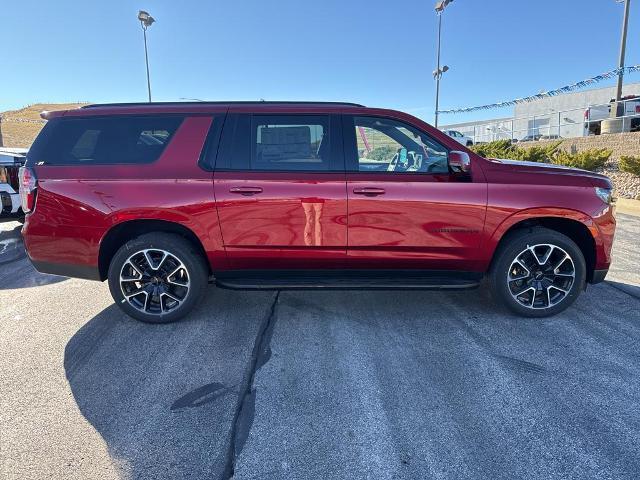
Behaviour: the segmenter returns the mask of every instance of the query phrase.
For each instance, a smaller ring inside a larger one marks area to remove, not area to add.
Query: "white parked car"
[[[0,216],[11,215],[20,215],[21,204],[19,192],[18,169],[23,166],[27,149],[15,148],[8,148],[0,147]]]
[[[455,130],[443,130],[444,133],[458,141],[460,143],[466,146],[472,146],[474,143],[472,138],[464,135],[460,132]]]

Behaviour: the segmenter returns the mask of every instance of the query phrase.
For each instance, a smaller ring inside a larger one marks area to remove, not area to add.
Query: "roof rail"
[[[259,101],[182,101],[160,102],[150,102],[110,103],[92,104],[81,107],[83,109],[103,107],[137,106],[164,105],[258,105],[262,104],[269,105],[275,104],[308,105],[328,105],[360,107],[364,107],[364,105],[348,102],[322,101]]]

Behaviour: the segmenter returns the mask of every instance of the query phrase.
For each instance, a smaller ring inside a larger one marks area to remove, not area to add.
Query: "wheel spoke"
[[[141,279],[138,277],[121,277],[120,280],[122,282],[140,282]]]
[[[534,297],[536,289],[533,287],[527,287],[521,291],[513,294],[516,297],[518,297],[531,290],[535,291],[534,292]]]
[[[132,292],[126,293],[125,296],[127,299],[132,298],[143,293],[147,293],[145,289],[144,288],[140,288]]]
[[[182,301],[182,300],[171,294],[167,292],[163,292],[161,295],[161,296],[165,296],[170,298],[171,299],[179,303]]]
[[[565,295],[566,295],[570,292],[567,290],[565,290],[554,285],[550,285],[548,288],[548,290],[552,288],[563,293]]]
[[[533,292],[531,300],[531,304],[529,305],[532,309],[534,306],[537,294],[538,293],[536,289],[534,288],[533,287]]]
[[[189,286],[189,282],[187,281],[183,282],[178,280],[171,280],[168,276],[167,278],[167,282],[170,284],[181,287],[185,287],[185,288]]]
[[[139,268],[131,261],[131,258],[126,261],[124,266],[125,266],[129,265],[138,275],[140,277],[144,276],[143,275]]]
[[[513,269],[514,265],[512,264],[511,268],[509,272],[509,276],[508,281],[511,282],[523,279],[529,277],[531,274],[530,270],[529,270],[519,258],[516,258],[516,259],[513,263],[519,265],[526,273],[517,277],[513,277],[511,276],[511,272]]]
[[[146,262],[149,267],[150,268],[154,270],[153,264],[151,259],[148,253],[148,250],[145,250],[142,252]]]
[[[546,264],[548,260],[555,248],[554,246],[550,245],[544,245],[548,247],[548,252],[544,255],[542,260],[541,261],[539,257],[535,250],[536,247],[540,247],[537,245],[533,247],[529,247],[529,249],[532,253],[535,259],[538,263],[541,266]]]
[[[553,270],[555,275],[560,275],[567,276],[567,274],[560,272],[559,271],[560,267],[568,260],[571,258],[565,253],[564,253],[562,258],[556,265]],[[570,275],[573,276],[573,274]]]
[[[189,283],[188,279],[184,282],[179,280],[173,279],[172,281],[172,277],[182,270],[184,269],[184,265],[180,264],[179,265],[178,267],[177,267],[170,273],[166,276],[166,281],[171,284],[182,287],[188,287]]]
[[[167,258],[169,255],[168,253],[163,251],[163,256],[159,262],[157,268],[156,266],[155,270],[160,270],[164,262]]]
[[[150,298],[151,297],[148,292],[145,291],[145,301],[143,307],[143,311],[146,312],[148,311],[148,306]]]

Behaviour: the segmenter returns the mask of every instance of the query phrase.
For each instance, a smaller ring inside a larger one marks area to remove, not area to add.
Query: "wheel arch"
[[[130,240],[145,233],[156,232],[171,233],[179,235],[191,243],[202,256],[205,261],[210,275],[211,273],[211,267],[206,252],[202,243],[198,236],[189,228],[179,223],[165,220],[151,219],[136,219],[121,222],[111,227],[103,237],[100,242],[98,257],[98,264],[100,280],[105,280],[108,275],[109,264],[114,255],[120,247]]]
[[[535,227],[541,227],[550,229],[567,236],[577,244],[583,254],[587,268],[587,282],[592,282],[597,258],[597,247],[598,231],[589,216],[582,215],[569,217],[565,215],[545,215],[516,219],[507,225],[503,224],[496,232],[493,237],[494,248],[491,255],[491,267],[497,254],[513,232]]]

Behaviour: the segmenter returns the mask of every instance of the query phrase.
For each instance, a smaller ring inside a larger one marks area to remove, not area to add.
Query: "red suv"
[[[98,104],[74,110],[43,113],[48,122],[28,153],[26,165],[21,171],[21,192],[26,221],[22,231],[29,256],[38,271],[108,282],[115,302],[129,315],[145,322],[168,322],[186,315],[203,295],[210,280],[222,287],[245,289],[333,288],[396,289],[457,289],[477,287],[485,276],[494,296],[517,314],[539,318],[565,310],[588,284],[602,281],[607,273],[615,227],[609,179],[598,174],[552,165],[481,158],[427,123],[404,113],[347,103],[291,102]]]

